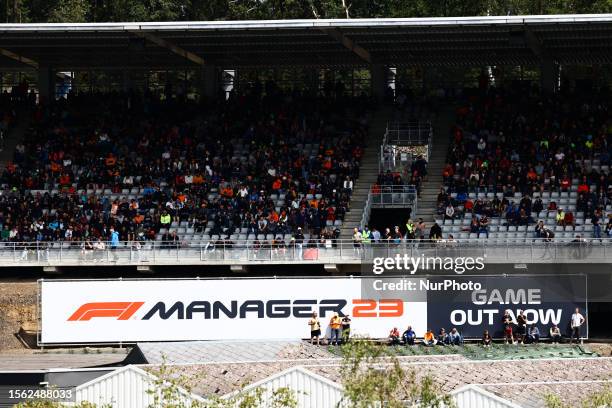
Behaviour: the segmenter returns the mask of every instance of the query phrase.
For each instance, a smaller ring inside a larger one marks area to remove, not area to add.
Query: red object
[[[304,250],[303,257],[304,260],[317,260],[318,258],[318,249],[316,248],[309,248]]]

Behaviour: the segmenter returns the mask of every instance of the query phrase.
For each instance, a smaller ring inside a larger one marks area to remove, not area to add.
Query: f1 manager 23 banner
[[[88,343],[154,341],[259,339],[291,339],[308,338],[310,334],[309,322],[313,312],[318,312],[323,336],[333,314],[350,315],[352,333],[372,337],[386,337],[393,326],[402,327],[409,323],[420,333],[426,330],[427,305],[425,301],[411,301],[399,298],[362,299],[361,279],[238,279],[216,280],[123,280],[41,281],[41,344],[60,343]]]

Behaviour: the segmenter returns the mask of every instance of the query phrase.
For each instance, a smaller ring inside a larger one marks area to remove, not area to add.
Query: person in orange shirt
[[[437,341],[436,342],[435,336],[432,330],[431,329],[427,329],[429,330],[425,333],[423,340],[423,344],[426,346],[433,346],[435,345]]]
[[[222,195],[229,198],[233,197],[233,192],[232,188],[228,185],[226,187],[222,189]]]
[[[112,154],[108,154],[110,155],[105,159],[105,164],[109,167],[114,166],[116,163],[116,159]]]
[[[278,177],[273,183],[272,186],[272,190],[279,190],[281,187],[282,186],[281,181]]]
[[[330,339],[330,344],[335,345],[340,344],[340,330],[342,322],[337,312],[336,311],[330,320],[330,326],[331,330]]]

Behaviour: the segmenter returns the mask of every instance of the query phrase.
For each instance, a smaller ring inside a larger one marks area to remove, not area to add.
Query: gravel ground
[[[15,335],[23,325],[35,328],[37,323],[36,318],[37,290],[37,282],[0,282],[0,351],[23,349],[24,347],[20,340]]]

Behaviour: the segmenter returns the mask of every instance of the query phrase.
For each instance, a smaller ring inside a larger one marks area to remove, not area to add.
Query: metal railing
[[[520,242],[515,238],[487,240],[483,238],[464,240],[442,240],[434,242],[427,240],[402,240],[398,242],[382,242],[357,245],[352,240],[308,239],[301,243],[285,238],[278,245],[268,240],[245,240],[241,241],[221,240],[196,240],[181,242],[148,241],[141,244],[122,242],[115,248],[105,245],[94,249],[86,248],[83,242],[0,242],[0,266],[59,266],[82,265],[171,265],[281,263],[336,263],[357,264],[368,261],[375,257],[393,257],[397,255],[455,257],[484,257],[487,263],[538,263],[567,262],[589,263],[593,262],[612,263],[612,239],[589,239],[579,242],[569,239],[559,239],[549,242],[542,239],[528,238]]]
[[[418,197],[416,186],[412,185],[375,185],[370,189],[369,198],[371,195],[371,208],[404,208],[411,207],[413,215],[417,213]]]
[[[431,123],[427,121],[425,122],[389,122],[387,125],[387,130],[385,136],[385,143],[390,144],[404,146],[429,145],[431,141],[433,131]]]
[[[380,147],[379,160],[379,171],[385,171],[387,170],[396,171],[403,166],[409,165],[417,156],[422,155],[427,161],[431,153],[433,138],[433,128],[430,122],[388,122],[386,130]]]

